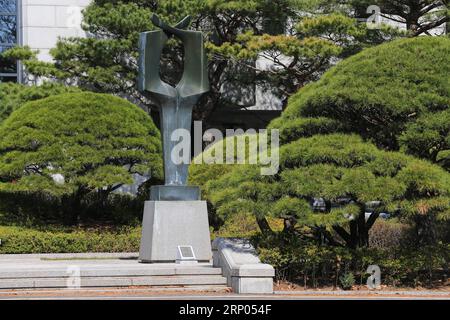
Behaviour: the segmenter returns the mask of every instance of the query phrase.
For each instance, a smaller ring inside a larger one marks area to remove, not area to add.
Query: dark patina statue
[[[209,86],[206,55],[204,48],[202,32],[185,30],[189,25],[191,18],[187,17],[173,27],[161,21],[157,15],[152,15],[152,23],[161,29],[140,34],[139,91],[146,92],[157,102],[160,109],[161,128],[163,147],[165,186],[154,186],[151,190],[151,200],[199,200],[199,188],[186,186],[188,171],[188,163],[175,163],[172,158],[172,151],[179,141],[172,141],[172,133],[178,129],[184,129],[191,133],[192,111],[194,106],[202,95],[209,91]],[[161,80],[160,75],[160,59],[165,43],[173,36],[178,38],[183,42],[185,55],[184,60],[184,71],[180,82],[174,87]]]

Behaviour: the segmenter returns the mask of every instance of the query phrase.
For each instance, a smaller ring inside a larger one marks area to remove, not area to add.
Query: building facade
[[[26,45],[36,50],[39,50],[39,59],[43,61],[51,61],[50,49],[54,47],[59,37],[80,37],[85,36],[85,32],[81,28],[82,14],[81,12],[92,0],[0,0],[0,53],[15,45]],[[0,59],[0,82],[13,81],[21,81],[21,77],[20,66],[17,62]]]
[[[59,37],[81,37],[85,36],[85,32],[81,29],[82,11],[92,0],[12,0],[18,2],[21,8],[22,22],[20,29],[22,36],[21,40],[23,45],[27,45],[40,51],[39,58],[44,61],[51,61],[49,50],[55,46]]]

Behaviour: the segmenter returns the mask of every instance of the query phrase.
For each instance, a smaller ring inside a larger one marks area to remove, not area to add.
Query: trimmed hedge
[[[95,230],[67,229],[57,228],[53,230],[40,230],[18,227],[10,227],[0,226],[0,237],[1,241],[0,254],[21,254],[44,253],[74,253],[97,252],[137,252],[139,248],[141,233],[141,227],[128,227],[116,230],[103,231]]]

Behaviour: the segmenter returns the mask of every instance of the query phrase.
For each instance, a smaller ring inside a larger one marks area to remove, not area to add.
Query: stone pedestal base
[[[207,205],[205,201],[147,201],[145,204],[143,222],[142,235],[140,248],[139,261],[146,263],[160,263],[175,262],[177,258],[177,246],[192,246],[197,260],[200,261],[210,261],[212,258],[212,253],[207,210]]]
[[[150,190],[150,200],[153,201],[196,201],[201,200],[200,193],[200,188],[196,186],[175,186],[177,185],[172,186],[152,186]]]

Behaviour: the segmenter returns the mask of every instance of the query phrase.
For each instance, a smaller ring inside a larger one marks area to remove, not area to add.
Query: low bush
[[[352,288],[355,284],[355,279],[353,273],[346,273],[340,277],[340,284],[343,290],[351,290]]]
[[[352,274],[357,285],[365,285],[369,274],[365,273],[369,265],[378,265],[381,270],[381,277],[382,285],[401,286],[438,286],[443,285],[448,277],[450,257],[450,245],[442,242],[432,246],[425,246],[417,248],[406,247],[402,246],[388,249],[372,248],[349,249],[349,248],[318,245],[310,240],[306,240],[280,233],[276,233],[268,237],[259,235],[251,238],[263,262],[273,265],[276,271],[276,281],[288,281],[301,284],[305,287],[335,286],[333,287],[343,286],[343,278],[347,284],[348,274]]]
[[[406,239],[411,228],[410,226],[397,222],[392,221],[378,220],[371,229],[369,233],[369,246],[373,248],[386,249],[394,248],[400,246]]]
[[[226,220],[219,230],[213,233],[213,237],[235,238],[250,238],[254,236],[257,236],[260,232],[258,225],[254,216],[250,214],[244,214],[235,215]],[[280,231],[283,229],[283,219],[269,218],[268,221],[269,224],[273,230]]]
[[[44,230],[16,227],[10,227],[0,226],[0,237],[1,241],[0,254],[21,254],[44,253],[74,253],[97,252],[138,252],[141,234],[141,228],[127,227],[116,229],[104,229],[100,228],[90,229],[72,229],[56,227],[43,229]]]
[[[67,205],[61,198],[42,193],[4,193],[0,192],[0,225],[13,225],[27,227],[36,227],[59,224],[64,220],[63,211],[63,207]],[[145,199],[141,195],[135,196],[126,194],[112,193],[105,198],[99,197],[98,193],[91,193],[84,198],[82,204],[82,220],[79,221],[80,224],[91,224],[95,223],[116,225],[139,225],[142,219],[143,207]]]

